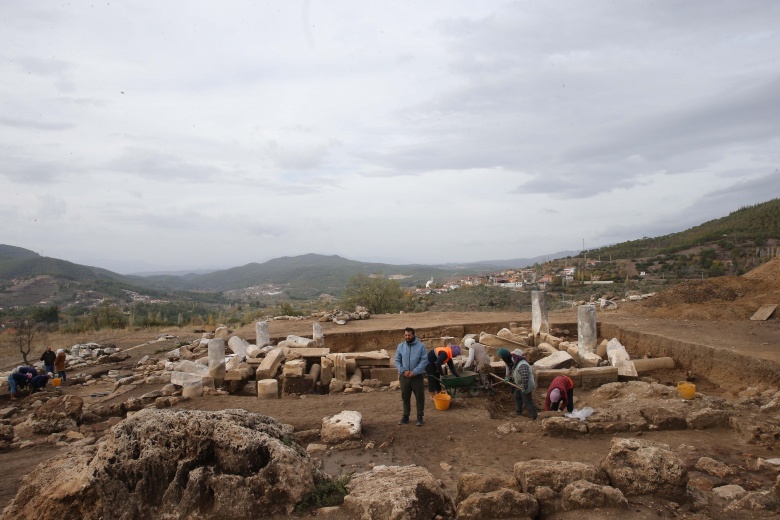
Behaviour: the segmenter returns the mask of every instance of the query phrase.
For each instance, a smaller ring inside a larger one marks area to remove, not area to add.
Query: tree
[[[30,319],[19,319],[13,324],[12,341],[14,345],[18,348],[22,356],[25,366],[30,364],[27,358],[31,350],[32,343],[36,336],[44,334],[39,324]]]
[[[379,314],[397,312],[401,306],[401,301],[404,296],[404,292],[397,281],[383,278],[377,275],[370,276],[360,273],[350,279],[345,290],[345,307],[350,308],[357,306],[364,306],[373,314]]]

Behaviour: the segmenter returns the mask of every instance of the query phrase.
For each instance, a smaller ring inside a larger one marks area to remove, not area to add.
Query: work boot
[[[409,423],[409,417],[407,416],[402,416],[401,420],[398,421],[399,426],[400,425],[404,425]]]
[[[424,423],[423,418],[422,416],[418,416],[417,419],[416,425],[419,426],[423,426]]]

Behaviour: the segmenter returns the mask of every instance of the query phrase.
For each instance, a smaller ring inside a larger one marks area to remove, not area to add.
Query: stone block
[[[550,369],[569,368],[576,365],[576,362],[574,358],[566,352],[558,351],[556,353],[535,362],[534,367],[541,369]]]
[[[324,387],[328,387],[333,376],[333,362],[330,358],[322,356],[320,366],[321,364],[320,381]]]
[[[587,368],[598,367],[602,360],[596,353],[592,352],[580,352],[579,355],[579,362],[581,368]]]
[[[283,366],[283,377],[302,377],[305,375],[306,365],[306,360],[299,359],[295,360],[286,361]]]
[[[265,379],[257,382],[257,395],[258,399],[279,399],[278,386],[278,381],[275,379]]]
[[[500,489],[510,489],[519,491],[519,487],[517,482],[514,477],[507,475],[488,475],[477,473],[464,473],[459,476],[457,487],[457,496],[456,501],[461,502],[474,493],[486,493]]]
[[[259,381],[265,379],[271,379],[278,371],[280,365],[285,358],[283,350],[279,348],[275,348],[268,352],[256,372],[256,379]]]
[[[608,367],[597,367],[580,369],[581,381],[581,385],[583,389],[593,389],[605,384],[617,382],[618,380],[618,368],[610,366]]]
[[[682,430],[688,427],[684,412],[675,410],[665,407],[658,406],[644,408],[640,411],[641,415],[646,419],[649,425],[651,430]]]
[[[338,414],[323,418],[322,423],[321,434],[320,434],[322,441],[329,443],[340,443],[348,440],[357,439],[361,439],[362,431],[362,413],[355,411],[343,411]]]
[[[248,364],[242,364],[236,368],[231,370],[227,370],[225,376],[224,381],[245,381],[249,380],[253,377],[255,372]]]
[[[396,368],[381,368],[375,367],[370,370],[371,378],[378,380],[383,384],[388,385],[395,381],[399,380],[399,374]]]
[[[559,493],[568,485],[579,480],[584,480],[600,485],[609,485],[609,481],[606,473],[600,469],[592,465],[578,462],[537,459],[515,463],[513,470],[515,478],[525,493],[533,493],[537,487],[548,487]]]
[[[588,427],[587,423],[578,419],[563,417],[551,417],[546,419],[542,420],[541,426],[543,431],[553,437],[576,437],[588,433]]]

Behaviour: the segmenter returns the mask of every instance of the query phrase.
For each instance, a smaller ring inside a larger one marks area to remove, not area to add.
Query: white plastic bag
[[[576,418],[582,420],[580,421],[585,421],[588,417],[594,413],[594,409],[591,407],[585,407],[581,409],[574,409],[573,412],[565,414],[565,417],[572,418]]]

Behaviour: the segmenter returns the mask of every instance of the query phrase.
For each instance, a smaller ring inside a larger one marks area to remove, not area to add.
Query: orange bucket
[[[450,405],[451,397],[446,392],[442,392],[437,394],[433,397],[434,403],[437,410],[447,410]]]
[[[683,381],[680,381],[677,386],[678,393],[681,398],[688,400],[694,399],[696,391],[696,388],[694,384]]]
[[[62,378],[52,378],[51,381],[52,386],[56,387],[61,385],[62,380],[60,379]]]

